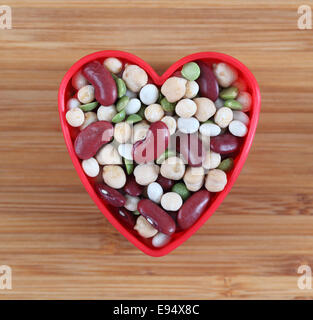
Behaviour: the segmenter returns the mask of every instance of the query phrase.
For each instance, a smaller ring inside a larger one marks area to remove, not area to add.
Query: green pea
[[[188,80],[193,81],[197,79],[200,75],[200,69],[197,63],[193,62],[191,62],[184,65],[181,71],[182,76]]]
[[[162,164],[162,162],[163,162],[167,159],[171,157],[176,156],[176,152],[172,150],[167,149],[167,150],[163,151],[165,152],[163,153],[156,159],[156,163],[158,164]]]
[[[229,171],[233,168],[234,164],[234,162],[232,158],[227,158],[223,160],[218,167],[218,169],[225,171],[223,172],[227,172]]]
[[[132,214],[136,215],[140,215],[139,211],[137,210],[132,212],[134,213]]]
[[[223,99],[224,100],[235,99],[237,97],[238,93],[238,88],[234,87],[230,87],[225,89],[224,89],[220,92],[219,97]]]
[[[209,119],[210,120],[208,120],[202,123],[214,124],[214,121]]]
[[[114,123],[118,123],[123,121],[125,119],[126,115],[126,114],[125,110],[122,110],[122,111],[118,113],[112,118],[112,122]]]
[[[126,169],[127,174],[129,175],[133,172],[134,166],[134,165],[132,160],[129,160],[125,158],[124,157],[124,161]]]
[[[171,191],[174,192],[178,193],[181,196],[184,201],[190,196],[190,191],[189,191],[184,183],[180,182],[181,183],[177,183],[173,186]]]
[[[158,104],[161,104],[161,101],[164,97],[160,91],[159,96],[159,97],[157,101]]]
[[[169,112],[173,112],[175,110],[175,106],[172,102],[171,104],[165,97],[163,99],[162,97],[161,103],[160,101],[162,108],[165,110],[163,111]]]
[[[129,115],[126,121],[127,123],[132,124],[139,122],[143,119],[142,118],[140,115],[136,114],[131,114],[133,115]]]
[[[118,98],[122,98],[126,93],[127,90],[125,82],[120,78],[117,78],[115,81],[117,86]]]
[[[119,78],[113,73],[111,73],[112,76],[115,81]]]
[[[242,105],[238,101],[233,99],[229,99],[224,102],[224,106],[234,110],[242,110]]]
[[[96,108],[99,104],[97,101],[95,102],[93,102],[79,106],[82,111],[87,112],[91,111]]]
[[[129,101],[130,100],[128,96],[124,96],[118,100],[116,104],[116,108],[118,112],[122,111],[127,105]]]
[[[145,110],[145,108],[143,105],[137,113],[143,120],[145,118],[144,114]]]

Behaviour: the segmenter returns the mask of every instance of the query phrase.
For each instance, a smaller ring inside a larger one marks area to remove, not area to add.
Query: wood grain
[[[13,289],[9,291],[0,290],[0,299],[80,299],[237,299],[290,299],[313,298],[313,292],[297,289],[297,269],[302,264],[313,266],[313,143],[313,91],[313,30],[297,30],[297,8],[304,1],[185,1],[33,1],[6,1],[13,12],[13,30],[0,30],[0,151],[0,264],[10,265],[13,270]],[[199,51],[220,51],[234,56],[246,64],[255,75],[260,85],[262,96],[262,111],[255,141],[245,166],[232,191],[213,217],[188,241],[168,256],[156,259],[144,255],[124,239],[99,212],[80,183],[66,150],[60,127],[57,110],[57,89],[64,73],[77,59],[91,52],[104,49],[118,49],[131,52],[146,60],[160,73],[182,56]]]

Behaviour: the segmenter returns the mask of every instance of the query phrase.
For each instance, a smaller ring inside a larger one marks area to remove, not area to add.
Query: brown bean
[[[219,88],[217,80],[211,67],[205,63],[201,61],[197,61],[198,66],[199,64],[200,70],[200,77],[196,80],[199,85],[199,88],[200,96],[208,98],[213,101],[216,101],[219,95]]]
[[[147,221],[151,223],[153,227],[157,229],[159,231],[167,235],[170,235],[174,233],[176,229],[176,225],[174,220],[162,209],[152,201],[147,199],[145,199],[138,202],[138,209],[139,213],[147,219]]]
[[[117,98],[117,88],[116,83],[111,74],[109,70],[102,65],[99,61],[92,61],[85,65],[82,70],[83,74],[87,79],[91,83],[95,89],[95,97],[98,102],[102,105],[107,106],[114,104]]]
[[[166,191],[171,190],[171,189],[175,183],[175,181],[164,177],[160,174],[157,179],[156,182],[160,184],[164,191]]]
[[[113,127],[111,123],[107,121],[98,121],[91,124],[81,131],[78,135],[75,140],[74,146],[76,154],[80,159],[85,160],[90,158],[94,156],[100,148],[102,146],[111,140],[114,132]]]
[[[226,133],[215,137],[211,137],[210,144],[210,146],[211,150],[215,152],[223,155],[227,155],[235,152],[239,150],[240,144],[240,139],[230,134]]]
[[[138,196],[142,194],[144,187],[144,186],[139,185],[136,181],[134,176],[132,175],[128,177],[126,183],[124,187],[124,191],[128,194],[132,196]]]
[[[122,207],[126,204],[126,199],[120,192],[115,189],[114,189],[103,183],[99,183],[95,185],[95,189],[101,199],[106,203],[111,205],[115,207]]]
[[[182,207],[180,209],[177,216],[177,222],[180,228],[184,230],[189,228],[196,222],[206,209],[208,204],[210,200],[210,193],[206,190],[200,190],[192,195],[188,200],[186,200]]]

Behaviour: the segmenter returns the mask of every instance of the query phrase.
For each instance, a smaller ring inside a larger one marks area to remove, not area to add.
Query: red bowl
[[[89,194],[100,210],[106,217],[114,227],[138,248],[148,255],[156,257],[163,256],[169,253],[184,242],[198,230],[216,210],[231,189],[241,170],[248,155],[255,133],[259,117],[261,100],[259,87],[255,78],[251,72],[246,66],[236,59],[225,54],[214,52],[202,52],[189,55],[177,61],[160,77],[149,64],[133,54],[121,51],[108,50],[93,53],[84,57],[78,61],[68,70],[63,79],[59,88],[58,103],[61,124],[66,144],[71,158],[75,168],[84,186]],[[248,132],[245,138],[240,151],[235,160],[234,168],[228,174],[228,182],[224,190],[214,195],[208,208],[193,226],[187,230],[175,234],[167,245],[161,248],[156,248],[152,247],[150,242],[142,238],[135,232],[124,227],[112,212],[115,209],[106,205],[99,198],[92,186],[94,179],[88,178],[83,171],[80,162],[75,153],[73,145],[73,139],[78,130],[71,127],[67,124],[65,116],[66,112],[66,102],[74,92],[71,83],[71,79],[76,72],[85,64],[96,59],[102,62],[106,57],[115,57],[133,64],[137,64],[146,71],[150,78],[156,85],[161,86],[167,78],[186,63],[197,60],[201,60],[212,63],[219,62],[224,62],[234,67],[238,71],[239,77],[247,84],[247,91],[252,95],[252,106],[249,114],[250,122]]]

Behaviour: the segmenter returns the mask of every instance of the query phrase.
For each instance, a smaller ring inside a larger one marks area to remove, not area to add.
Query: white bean
[[[216,113],[214,117],[214,122],[222,128],[226,128],[233,119],[233,112],[230,108],[226,107],[221,107]]]
[[[122,159],[115,147],[114,147],[112,143],[104,145],[98,152],[97,151],[96,158],[97,160],[100,165],[115,165],[122,164]]]
[[[72,98],[68,100],[67,104],[67,108],[70,109],[76,108],[80,106],[81,104],[78,99],[74,98]]]
[[[126,122],[119,122],[121,123],[117,123],[114,128],[114,138],[117,142],[122,143],[126,143],[130,138],[132,134],[132,129],[130,125]]]
[[[220,98],[218,98],[214,103],[217,110],[223,107],[224,105],[224,100]]]
[[[170,116],[166,116],[161,119],[162,123],[163,121],[167,126],[169,130],[170,134],[171,135],[172,135],[176,132],[177,124],[176,119],[174,117]]]
[[[98,163],[95,158],[90,158],[86,160],[83,160],[82,163],[82,167],[87,176],[91,177],[95,177],[99,174],[100,168]]]
[[[146,238],[150,238],[154,236],[158,233],[158,230],[153,227],[144,217],[140,215],[137,219],[136,221],[136,225],[134,226],[134,230],[136,230],[142,237]]]
[[[162,186],[158,183],[156,182],[152,182],[154,183],[150,183],[147,188],[147,192],[148,198],[156,203],[160,203],[162,195],[163,195],[163,190]]]
[[[238,75],[236,70],[232,67],[225,63],[220,62],[222,63],[217,63],[213,68],[214,73],[219,84],[223,87],[228,87],[237,79]]]
[[[195,97],[198,94],[199,90],[199,86],[197,82],[195,81],[187,81],[186,88],[186,90],[184,98],[188,98],[191,99]]]
[[[80,90],[83,87],[89,84],[87,80],[83,75],[81,70],[80,70],[73,76],[72,81],[72,85],[76,90]]]
[[[190,99],[189,99],[186,98],[181,100],[176,104],[175,111],[177,115],[183,118],[189,118],[193,116],[196,112],[197,110],[197,106],[195,102]]]
[[[237,120],[242,122],[243,123],[247,126],[249,125],[250,121],[250,120],[247,114],[241,111],[236,111],[238,110],[234,111],[233,112],[233,120]]]
[[[171,77],[166,80],[163,84],[161,88],[161,91],[168,101],[172,103],[182,99],[186,92],[186,88],[187,80],[179,77]]]
[[[145,164],[140,164],[135,167],[134,172],[135,179],[138,184],[143,185],[148,185],[153,182],[156,181],[159,173],[159,166],[158,166],[153,163],[149,163]]]
[[[171,237],[167,235],[160,232],[159,232],[153,237],[152,241],[152,245],[157,248],[165,246],[170,241]]]
[[[133,145],[131,144],[120,144],[118,147],[118,151],[120,155],[124,158],[128,160],[133,160],[132,152],[133,150]]]
[[[190,118],[178,118],[178,129],[182,132],[188,134],[190,134],[196,132],[199,128],[200,125],[198,120],[196,118],[192,117]]]
[[[160,170],[161,175],[166,178],[174,180],[179,180],[184,176],[185,170],[185,166],[183,160],[177,157],[171,157],[162,162]]]
[[[153,84],[148,84],[141,88],[139,95],[141,101],[146,105],[150,105],[156,103],[159,97],[159,91],[157,87]]]
[[[126,200],[126,202],[124,206],[127,210],[132,211],[136,211],[137,209],[138,203],[140,200],[140,198],[139,197],[131,196],[126,194],[125,196]]]
[[[128,89],[134,92],[139,92],[142,87],[146,85],[148,81],[148,77],[146,72],[143,69],[136,65],[126,65],[122,77],[125,82]]]
[[[233,120],[229,125],[229,129],[230,133],[231,133],[235,136],[240,137],[244,137],[247,133],[247,126],[242,122],[237,120]]]
[[[86,127],[92,123],[96,122],[97,120],[97,116],[95,112],[86,112],[85,114],[85,118],[84,123],[80,126],[80,130],[82,130],[86,128]]]
[[[150,122],[154,122],[158,121],[162,119],[164,115],[164,111],[161,105],[157,104],[152,104],[145,108],[144,114],[146,119]]]
[[[122,69],[122,62],[118,59],[114,57],[110,57],[106,59],[105,59],[103,63],[106,68],[111,72],[115,74],[119,73]]]
[[[175,211],[179,210],[183,203],[183,201],[181,197],[178,193],[174,192],[168,192],[164,194],[161,199],[161,205],[165,210],[170,211]]]
[[[112,106],[100,106],[97,111],[97,116],[99,121],[107,121],[111,122],[113,118],[117,113],[116,109],[114,105],[110,105]]]
[[[145,138],[150,126],[149,125],[146,121],[142,121],[134,125],[133,129],[132,142],[134,143],[141,140],[145,139]]]
[[[136,113],[140,110],[141,106],[141,104],[140,100],[136,98],[132,98],[128,103],[125,108],[125,111],[127,115],[135,114]]]
[[[77,92],[77,97],[80,102],[84,104],[86,104],[92,102],[95,98],[94,87],[91,85],[87,85],[79,89],[78,94]]]
[[[137,93],[131,91],[127,89],[126,94],[124,94],[130,98],[130,99],[135,98],[137,97]]]
[[[114,165],[107,165],[103,167],[103,171],[102,176],[105,183],[111,187],[116,189],[120,189],[121,188],[125,185],[126,181],[126,176],[124,171],[120,166]]]
[[[250,111],[252,102],[252,98],[250,94],[251,93],[245,92],[240,92],[238,95],[236,100],[241,104],[243,108],[242,110],[243,112],[247,112]]]
[[[200,133],[205,136],[211,136],[213,137],[219,135],[221,133],[221,129],[218,125],[210,123],[205,123],[201,125],[199,129]]]
[[[212,151],[207,151],[205,155],[205,157],[202,166],[206,169],[214,169],[218,167],[221,162],[221,155]]]
[[[197,98],[193,99],[197,106],[197,111],[195,115],[195,116],[200,122],[204,122],[206,121],[215,114],[216,110],[216,108],[214,102],[207,98],[203,97],[201,98]]]
[[[227,176],[224,171],[223,171],[219,169],[214,169],[209,171],[206,177],[205,184],[205,188],[210,192],[218,192],[222,191],[225,187],[227,183]]]
[[[186,171],[183,179],[188,190],[195,192],[201,189],[202,186],[204,181],[204,171],[203,167],[188,167]]]
[[[74,108],[69,110],[68,110],[66,114],[66,119],[70,126],[71,125],[73,127],[77,127],[81,126],[84,122],[85,117],[83,111],[79,108]]]

